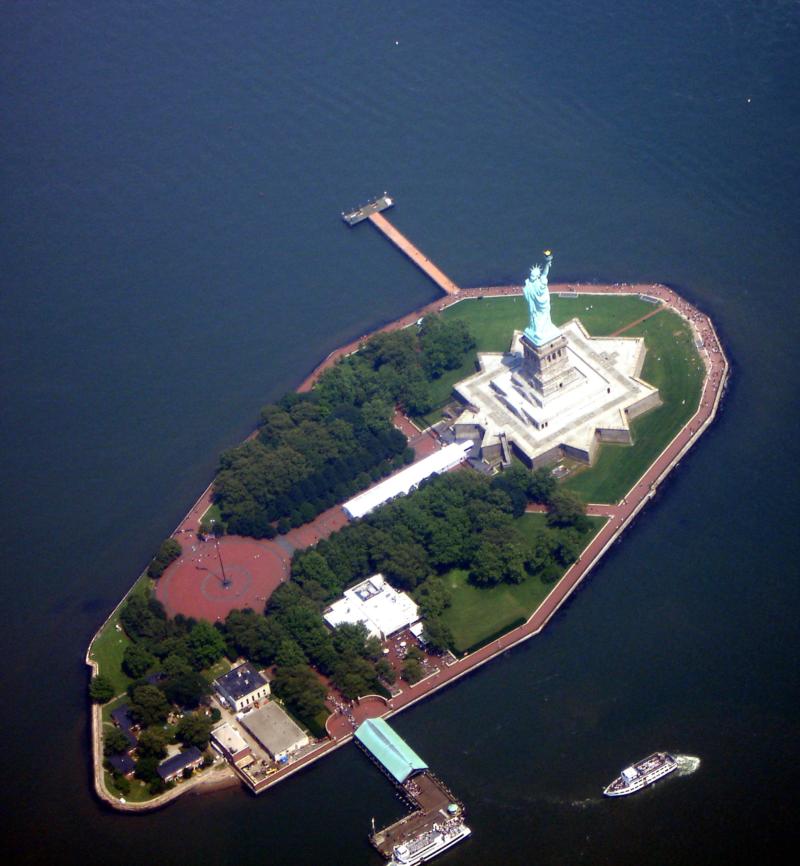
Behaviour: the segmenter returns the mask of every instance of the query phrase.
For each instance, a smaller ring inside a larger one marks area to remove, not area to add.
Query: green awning
[[[361,724],[355,732],[355,736],[359,741],[369,752],[399,783],[403,783],[407,778],[415,772],[427,769],[427,765],[383,719],[377,718],[367,720]]]

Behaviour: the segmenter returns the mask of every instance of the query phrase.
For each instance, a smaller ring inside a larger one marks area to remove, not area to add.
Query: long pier
[[[448,295],[457,295],[462,290],[380,213],[374,212],[367,217],[377,229],[381,232],[404,253],[434,282]]]

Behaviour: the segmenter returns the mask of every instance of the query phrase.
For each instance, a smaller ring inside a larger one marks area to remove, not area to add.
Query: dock
[[[349,226],[353,226],[367,219],[380,231],[402,252],[407,256],[447,295],[458,295],[462,289],[448,277],[426,256],[382,215],[383,211],[394,205],[394,201],[385,191],[382,196],[376,198],[364,205],[347,212],[342,212],[342,218]]]
[[[384,211],[394,204],[393,200],[385,191],[384,194],[371,200],[365,204],[346,212],[342,212],[342,219],[350,226],[355,225],[367,219],[372,215]]]
[[[370,214],[368,218],[372,223],[378,229],[405,254],[434,282],[448,295],[457,295],[462,290],[382,215],[378,211]]]
[[[355,742],[392,782],[411,811],[404,817],[384,828],[371,832],[370,843],[386,859],[394,857],[397,848],[407,847],[412,850],[428,844],[436,836],[439,841],[430,847],[443,849],[469,836],[471,831],[463,824],[464,806],[451,791],[428,767],[425,763],[381,717],[364,721],[355,732]],[[433,849],[430,856],[436,856]]]

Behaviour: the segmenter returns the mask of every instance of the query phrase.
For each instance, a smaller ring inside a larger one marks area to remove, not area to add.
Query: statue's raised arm
[[[545,260],[545,264],[541,271],[542,276],[546,286],[547,284],[547,280],[553,258],[552,252],[549,250],[544,250]]]
[[[523,287],[523,293],[528,303],[530,318],[529,326],[524,331],[535,345],[540,346],[554,339],[560,335],[560,331],[552,322],[550,315],[550,301],[548,285],[548,276],[553,256],[550,250],[545,250],[545,266],[535,265],[531,268],[530,274]]]

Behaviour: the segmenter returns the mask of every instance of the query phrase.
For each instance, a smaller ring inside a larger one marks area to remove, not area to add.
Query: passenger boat
[[[413,838],[407,840],[403,843],[394,846],[392,858],[387,862],[387,866],[413,866],[428,862],[441,853],[469,836],[472,831],[459,819],[451,819],[430,829]]]
[[[664,777],[678,768],[677,760],[671,754],[664,752],[657,752],[637,762],[626,769],[604,789],[604,795],[610,797],[625,796],[636,792]]]

